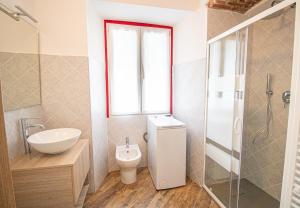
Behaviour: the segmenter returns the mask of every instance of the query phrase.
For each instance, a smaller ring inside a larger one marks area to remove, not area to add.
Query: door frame
[[[12,178],[12,174],[10,169],[7,141],[5,127],[4,113],[2,100],[2,96],[1,83],[0,84],[0,207],[3,208],[15,208],[16,206],[14,191]]]

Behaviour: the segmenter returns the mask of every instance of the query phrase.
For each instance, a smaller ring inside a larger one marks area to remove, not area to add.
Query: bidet
[[[136,175],[137,167],[141,160],[141,153],[138,144],[129,145],[129,142],[127,145],[117,146],[116,151],[116,159],[118,164],[120,168],[121,178],[122,183],[126,184],[130,184],[136,182]]]

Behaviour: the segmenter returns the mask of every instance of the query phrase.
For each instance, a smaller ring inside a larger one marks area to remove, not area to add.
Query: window
[[[113,26],[109,28],[109,67],[110,89],[110,98],[111,114],[116,115],[131,114],[135,114],[139,113],[139,69],[139,53],[140,55],[139,48],[138,31],[136,28],[124,27],[117,27]]]
[[[107,116],[113,115],[147,114],[172,113],[171,67],[172,63],[172,48],[171,44],[172,28],[165,26],[159,26],[159,28],[145,24],[138,25],[138,23],[132,24],[114,24],[114,22],[108,21],[109,24],[105,24],[106,32],[106,52],[107,92]]]

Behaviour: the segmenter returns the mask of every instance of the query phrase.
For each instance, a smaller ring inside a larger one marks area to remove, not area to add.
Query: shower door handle
[[[234,128],[234,132],[239,135],[240,133],[241,135],[241,128],[240,124],[241,126],[241,121],[240,117],[236,117],[234,122],[234,126],[233,126]]]

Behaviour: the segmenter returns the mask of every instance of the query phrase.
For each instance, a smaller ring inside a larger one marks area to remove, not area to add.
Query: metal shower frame
[[[284,169],[281,194],[280,208],[287,208],[291,206],[291,198],[293,191],[293,182],[295,170],[296,158],[296,154],[298,145],[298,141],[300,126],[300,58],[300,5],[296,6],[294,37],[293,60],[292,68],[291,91],[291,99],[289,107],[289,111],[286,146],[285,153]],[[209,60],[208,53],[209,55],[209,45],[229,35],[248,27],[252,24],[289,6],[292,6],[300,0],[286,0],[262,12],[230,29],[215,37],[207,41],[207,60]],[[203,156],[205,159],[206,151],[205,145],[206,141],[207,111],[207,98],[205,104],[205,122],[204,143],[203,141],[204,149],[204,154]],[[222,208],[226,208],[221,202],[209,189],[204,183],[203,186],[210,195]],[[207,62],[206,75],[206,93],[208,88],[208,73],[209,67]],[[205,165],[204,163],[203,176],[203,182],[205,175]]]

